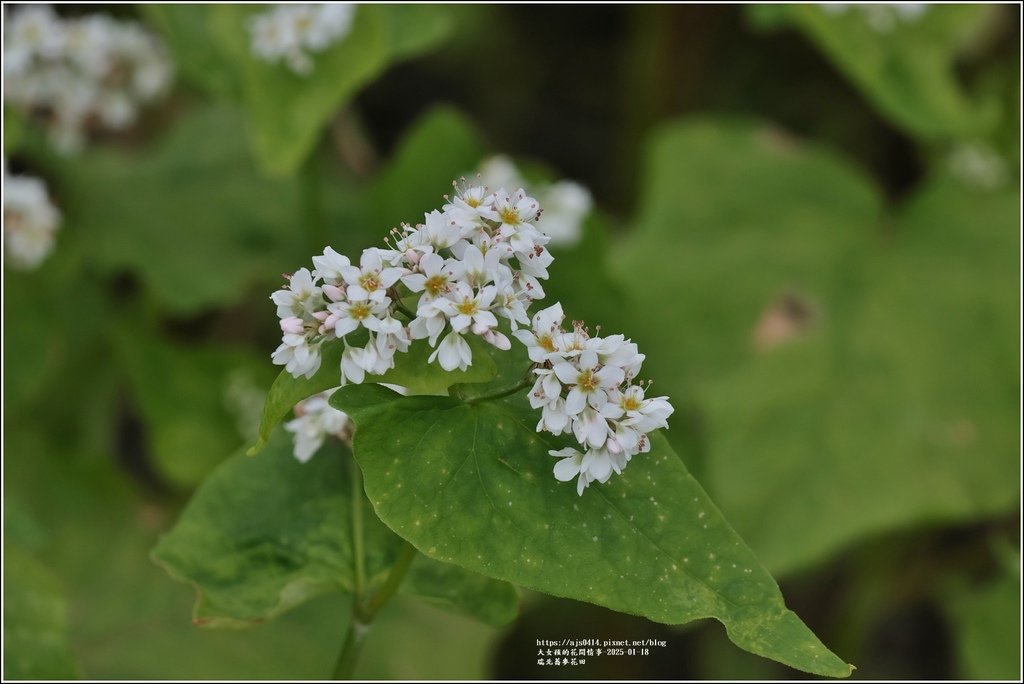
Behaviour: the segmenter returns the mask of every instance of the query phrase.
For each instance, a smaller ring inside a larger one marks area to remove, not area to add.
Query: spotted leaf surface
[[[354,451],[364,473],[367,495],[380,518],[429,557],[550,594],[591,602],[665,623],[682,623],[711,616],[724,623],[731,639],[742,648],[818,675],[847,676],[851,668],[828,650],[784,603],[778,587],[658,433],[654,435],[652,452],[635,458],[626,472],[606,485],[595,485],[579,498],[573,485],[554,480],[549,450],[566,445],[561,439],[535,433],[536,415],[518,401],[467,403],[448,397],[403,397],[375,384],[341,388],[331,402],[352,416],[356,424]]]
[[[174,577],[194,584],[198,594],[194,615],[195,622],[210,626],[244,626],[270,619],[320,594],[353,591],[352,490],[346,451],[336,442],[328,443],[306,464],[292,457],[290,439],[278,431],[263,452],[255,456],[240,454],[230,459],[206,479],[180,517],[174,528],[161,539],[152,556]],[[401,591],[439,606],[495,625],[510,621],[518,611],[518,594],[513,586],[428,558],[416,559]],[[371,583],[383,580],[402,542],[374,517],[364,501],[363,529],[367,576]]]

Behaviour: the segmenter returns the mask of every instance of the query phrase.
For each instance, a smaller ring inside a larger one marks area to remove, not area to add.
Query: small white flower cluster
[[[292,71],[299,75],[310,74],[314,65],[310,53],[322,52],[348,35],[351,29],[356,9],[354,4],[312,4],[278,5],[252,18],[249,26],[252,53],[264,61],[275,63],[283,60]]]
[[[479,169],[479,182],[490,187],[525,187],[544,207],[544,215],[537,223],[537,228],[550,237],[550,247],[570,247],[578,243],[582,237],[583,222],[592,209],[593,201],[590,192],[583,186],[571,180],[561,180],[553,183],[537,186],[530,186],[526,184],[519,170],[508,157],[501,155],[484,160]]]
[[[870,4],[860,3],[856,4],[846,3],[826,3],[819,6],[826,12],[835,15],[843,14],[852,9],[858,11],[870,28],[877,33],[888,33],[901,23],[912,23],[921,18],[930,8],[929,3],[874,3]]]
[[[345,339],[340,384],[363,382],[365,375],[381,375],[394,366],[395,352],[405,352],[413,340],[425,339],[434,350],[427,361],[448,370],[466,370],[472,363],[472,351],[464,336],[473,334],[500,349],[510,349],[510,340],[498,330],[498,317],[508,320],[512,329],[530,323],[526,311],[531,301],[545,296],[539,280],[547,278],[552,257],[544,246],[549,239],[533,225],[540,213],[539,203],[520,190],[511,194],[501,189],[491,193],[485,186],[456,186],[456,194],[442,210],[427,213],[423,224],[396,229],[389,249],[370,248],[363,251],[358,267],[330,247],[313,259],[315,270],[301,269],[289,277],[288,286],[270,296],[276,305],[284,338],[271,358],[295,377],[312,377],[321,365],[321,344],[332,339]],[[364,329],[369,341],[363,346],[351,346],[347,336]]]
[[[9,176],[5,169],[3,174],[4,236],[4,250],[6,261],[16,268],[27,270],[35,269],[52,250],[56,232],[61,218],[60,212],[52,203],[44,183],[39,179],[26,176]]]
[[[172,67],[161,42],[133,22],[119,21],[104,15],[90,15],[77,18],[61,18],[45,5],[20,8],[6,22],[4,33],[4,99],[27,113],[44,116],[55,144],[65,152],[80,148],[88,127],[97,124],[108,129],[122,129],[134,123],[142,104],[152,100],[165,91],[171,81]]]
[[[308,461],[322,445],[327,436],[342,437],[349,425],[349,419],[346,413],[330,406],[329,399],[337,388],[313,396],[297,404],[294,409],[296,417],[285,424],[285,429],[293,434],[295,458],[304,463]]]
[[[946,161],[946,166],[952,174],[971,185],[986,189],[998,188],[1006,182],[1008,173],[1006,161],[992,148],[982,143],[963,143],[954,148],[948,155]]]
[[[536,313],[532,321],[532,330],[518,330],[513,334],[527,346],[530,359],[540,366],[534,369],[537,378],[529,394],[530,406],[543,412],[536,429],[556,435],[572,433],[585,452],[570,447],[548,452],[561,460],[554,466],[554,475],[560,482],[577,478],[577,490],[580,496],[592,481],[607,482],[613,473],[620,474],[634,455],[651,450],[647,434],[654,430],[667,427],[667,419],[674,410],[665,397],[645,398],[643,385],[634,383],[645,356],[639,353],[636,345],[622,335],[590,336],[581,323],[574,323],[573,331],[562,331],[563,312],[560,303]]]

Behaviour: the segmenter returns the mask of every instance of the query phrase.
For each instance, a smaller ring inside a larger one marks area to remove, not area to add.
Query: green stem
[[[366,577],[363,520],[363,491],[361,473],[357,462],[352,457],[351,462],[352,504],[352,527],[354,575],[354,594],[348,630],[333,671],[333,680],[351,679],[366,637],[377,614],[397,591],[417,554],[416,550],[409,542],[404,543],[383,583],[369,595]]]
[[[416,319],[416,314],[407,307],[402,304],[400,300],[395,300],[396,311],[397,310],[407,316],[411,320]]]
[[[373,592],[360,608],[360,616],[367,624],[371,622],[379,611],[390,599],[399,587],[417,554],[417,549],[405,541],[386,579],[377,590]]]
[[[528,387],[534,382],[534,377],[529,373],[524,379],[514,386],[490,393],[475,396],[466,400],[466,404],[473,405],[482,402],[501,398],[508,396]]]
[[[332,679],[337,680],[345,680],[352,679],[355,667],[366,636],[369,631],[370,625],[359,622],[353,616],[344,642],[334,669]]]

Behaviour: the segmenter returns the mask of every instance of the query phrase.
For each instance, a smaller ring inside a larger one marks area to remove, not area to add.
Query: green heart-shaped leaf
[[[367,494],[380,518],[428,556],[547,593],[582,600],[672,624],[713,616],[725,624],[731,639],[742,648],[818,675],[847,676],[851,668],[828,650],[785,605],[778,587],[658,433],[653,436],[651,453],[635,457],[627,471],[606,485],[595,485],[578,498],[574,485],[556,482],[548,450],[564,445],[565,440],[535,433],[536,416],[522,401],[466,403],[447,397],[403,397],[376,384],[344,387],[332,396],[332,404],[350,414],[356,423],[354,451],[363,471]]]
[[[193,583],[199,593],[194,615],[195,622],[211,626],[243,626],[272,618],[314,596],[333,591],[352,592],[355,580],[352,535],[352,489],[346,451],[336,442],[327,443],[308,463],[301,463],[292,456],[290,438],[279,432],[262,453],[254,457],[239,454],[228,460],[203,482],[171,531],[162,537],[152,555],[175,578]],[[518,594],[513,586],[423,557],[414,561],[401,591],[495,625],[511,620],[518,612]],[[371,585],[385,576],[403,542],[366,510],[363,529],[367,578]]]

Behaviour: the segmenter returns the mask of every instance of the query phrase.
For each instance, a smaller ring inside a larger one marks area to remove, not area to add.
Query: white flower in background
[[[900,24],[907,24],[915,22],[930,10],[930,5],[925,3],[825,3],[819,5],[825,12],[834,15],[844,14],[852,10],[860,14],[871,29],[877,33],[888,33]]]
[[[527,184],[516,166],[508,157],[500,155],[484,160],[479,169],[479,183],[492,189],[524,187],[536,198],[544,209],[542,214],[535,223],[537,229],[550,239],[550,245],[557,247],[570,247],[578,243],[582,236],[583,221],[592,210],[593,202],[591,194],[585,187],[571,180],[562,180],[549,184]]]
[[[121,130],[134,123],[142,106],[160,96],[170,86],[172,67],[162,43],[133,22],[116,20],[103,14],[63,19],[44,6],[29,6],[12,12],[6,21],[4,33],[4,102],[45,122],[52,140],[63,152],[78,149],[92,127]]]
[[[354,4],[337,3],[316,5],[304,4],[287,4],[277,5],[251,19],[249,26],[252,53],[260,58],[271,63],[283,61],[295,74],[304,75],[311,73],[314,67],[313,54],[323,52],[346,37],[351,30],[356,8]]]
[[[285,424],[285,429],[293,434],[294,452],[295,458],[302,462],[307,462],[323,444],[328,436],[341,437],[349,426],[349,419],[347,414],[330,406],[329,399],[337,388],[313,396],[297,404],[294,409],[296,417]]]
[[[967,143],[957,146],[948,156],[946,162],[947,167],[951,173],[967,183],[981,188],[990,189],[999,187],[1006,181],[1007,173],[1007,165],[1001,156],[985,144]]]
[[[36,269],[52,250],[61,217],[60,213],[52,203],[43,182],[39,179],[26,176],[9,176],[5,169],[3,177],[3,192],[4,214],[3,224],[5,261],[17,268],[27,270]]]

